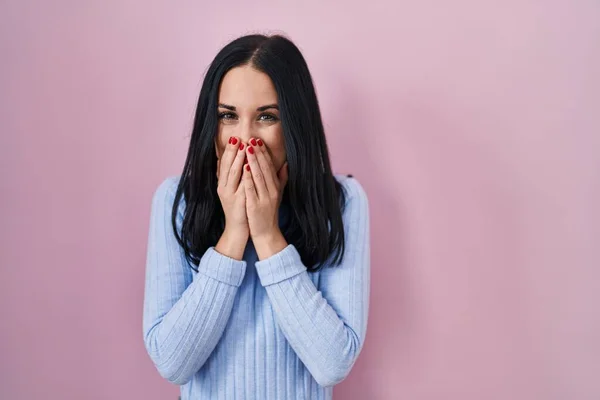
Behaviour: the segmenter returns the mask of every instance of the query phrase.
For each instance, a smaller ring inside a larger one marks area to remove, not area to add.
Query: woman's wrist
[[[237,260],[242,260],[247,242],[249,237],[247,230],[241,229],[229,229],[226,227],[215,248],[218,253]]]
[[[252,238],[255,249],[259,260],[263,260],[272,256],[278,253],[288,246],[288,244],[283,235],[280,229],[276,229],[266,234]]]

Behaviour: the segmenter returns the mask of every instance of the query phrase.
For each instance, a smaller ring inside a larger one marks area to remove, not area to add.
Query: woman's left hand
[[[246,194],[246,208],[250,234],[259,258],[264,259],[282,250],[287,246],[279,227],[278,217],[282,194],[288,179],[287,161],[280,169],[278,173],[275,169],[272,159],[264,143],[259,139],[250,139],[246,152],[248,163],[244,168],[243,178]]]

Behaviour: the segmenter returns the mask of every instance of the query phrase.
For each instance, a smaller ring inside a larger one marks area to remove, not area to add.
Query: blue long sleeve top
[[[160,184],[153,196],[147,253],[143,319],[143,334],[145,346],[160,375],[181,388],[181,400],[228,399],[267,400],[314,399],[327,400],[332,398],[333,387],[348,375],[362,348],[366,336],[370,282],[369,218],[367,197],[361,185],[353,178],[336,176],[346,191],[346,205],[343,216],[346,245],[342,264],[325,268],[313,273],[309,273],[292,243],[275,255],[259,261],[251,241],[247,243],[242,262],[218,253],[212,246],[201,258],[196,272],[190,268],[182,249],[176,240],[171,223],[171,213],[179,177],[170,177]],[[182,198],[178,210],[178,227],[182,222],[185,202]]]

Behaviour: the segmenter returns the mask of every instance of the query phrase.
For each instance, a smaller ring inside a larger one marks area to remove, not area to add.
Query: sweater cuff
[[[266,286],[277,283],[306,271],[306,268],[303,264],[300,256],[295,247],[291,244],[290,244],[284,248],[284,249],[268,258],[256,262],[255,265],[258,275],[262,285]]]
[[[221,254],[216,251],[214,247],[209,247],[201,259],[198,268],[198,272],[218,281],[234,286],[239,287],[243,280],[246,269],[246,261],[240,261]]]

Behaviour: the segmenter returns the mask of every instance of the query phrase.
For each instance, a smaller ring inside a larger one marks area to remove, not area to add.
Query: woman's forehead
[[[273,84],[268,75],[253,68],[248,66],[232,68],[224,77],[220,86],[219,97],[219,103],[226,104],[241,108],[255,108],[268,104],[277,104],[277,94]]]

